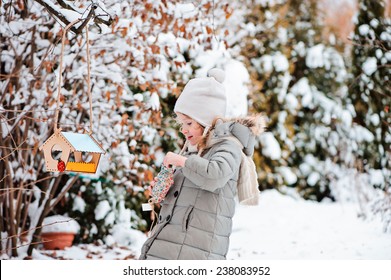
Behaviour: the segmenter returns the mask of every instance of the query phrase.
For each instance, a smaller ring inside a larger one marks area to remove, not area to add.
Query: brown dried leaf
[[[174,61],[174,63],[177,68],[181,68],[185,63],[185,62]]]
[[[19,0],[17,3],[17,5],[20,10],[24,10],[24,1],[23,0]]]
[[[153,179],[153,173],[149,170],[145,170],[144,173],[144,177],[145,181],[152,181]]]
[[[148,83],[143,83],[145,84],[142,84],[139,86],[142,91],[146,91],[149,85]]]
[[[128,28],[127,27],[123,27],[121,30],[121,33],[122,37],[126,37],[126,36],[128,32]]]
[[[143,146],[142,144],[141,150],[142,154],[147,155],[149,154],[149,147],[148,146],[144,144]]]
[[[226,4],[224,8],[224,11],[226,15],[226,17],[225,15],[226,19],[228,19],[232,16],[233,10],[229,5],[230,4]]]
[[[164,50],[167,56],[170,56],[169,51],[169,49],[167,45],[166,47],[165,45]]]
[[[113,141],[111,144],[111,148],[115,148],[118,147],[118,141]]]
[[[121,92],[117,91],[116,98],[116,105],[117,107],[121,107]]]
[[[119,95],[122,96],[123,91],[123,87],[121,86],[117,86],[117,90]]]
[[[160,54],[160,47],[156,45],[152,45],[150,46],[153,54]]]
[[[173,30],[174,34],[177,34],[179,30],[178,24],[177,20],[176,20],[173,26]]]
[[[42,85],[42,84],[40,80],[36,80],[34,84],[34,88],[36,89],[40,89]]]
[[[127,115],[126,113],[122,115],[121,125],[125,125],[127,122],[129,115],[128,117],[128,113]]]
[[[209,2],[203,5],[203,7],[207,10],[209,10],[210,9],[212,5],[211,2]]]
[[[148,10],[152,9],[152,4],[150,3],[146,3],[145,6],[146,10]]]
[[[174,87],[172,90],[172,93],[176,96],[180,96],[178,95],[182,92],[181,91],[178,87]]]

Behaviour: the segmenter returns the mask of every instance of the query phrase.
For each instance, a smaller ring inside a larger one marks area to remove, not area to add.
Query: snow
[[[320,178],[320,174],[317,172],[312,172],[307,179],[307,181],[308,185],[313,186],[315,186],[319,180]]]
[[[289,67],[289,63],[285,55],[282,54],[278,52],[278,54],[277,52],[273,58],[273,65],[276,71],[278,72],[282,72],[287,71]]]
[[[264,71],[267,73],[272,71],[273,69],[273,60],[272,56],[268,55],[264,55],[259,59],[252,59],[252,63],[255,65],[258,70],[261,69],[261,65],[262,66]]]
[[[149,126],[145,126],[140,130],[142,131],[143,139],[146,142],[152,145],[153,142],[157,133],[156,129],[155,128],[147,127]]]
[[[72,207],[72,211],[81,211],[79,212],[84,213],[86,205],[86,203],[83,199],[83,198],[79,196],[75,196],[74,198],[74,202]]]
[[[370,178],[371,182],[369,182],[373,185],[382,186],[385,178],[384,178],[383,174],[381,170],[377,170],[371,169],[370,171],[369,169]]]
[[[134,249],[134,250],[137,255],[141,253],[140,252],[142,246],[146,239],[147,238],[145,234],[140,231],[132,229],[123,225],[119,224],[120,225],[115,225],[112,230],[112,235],[109,236],[112,237],[112,244],[117,244],[123,246],[128,246]],[[111,244],[107,242],[107,239],[105,244],[109,245]]]
[[[259,206],[254,208],[239,206],[234,217],[234,226],[230,244],[231,244],[228,259],[276,259],[281,260],[285,259],[306,260],[312,259],[333,260],[356,259],[391,259],[391,240],[390,235],[382,232],[380,223],[376,221],[365,222],[357,217],[357,205],[346,203],[318,203],[281,195],[275,189],[261,193]],[[248,217],[258,217],[253,219]]]
[[[284,167],[279,167],[279,170],[283,177],[287,185],[291,185],[297,182],[297,177],[293,171],[288,167],[282,166]]]
[[[244,64],[236,60],[231,59],[226,62],[225,67],[225,78],[224,85],[226,90],[227,98],[227,117],[237,117],[247,115],[247,96],[249,92],[248,85],[250,83],[250,79],[249,74]]]
[[[359,29],[359,34],[362,36],[366,36],[369,32],[370,28],[369,25],[365,24],[363,24],[359,26],[358,31]]]
[[[279,52],[274,53],[276,54],[270,55],[263,55],[261,58],[257,59],[252,59],[251,61],[258,71],[271,72],[273,71],[273,69],[277,72],[284,72],[288,70],[289,66],[289,62],[285,55]]]
[[[364,72],[367,76],[371,76],[377,69],[377,59],[374,57],[369,57],[363,64],[362,68]]]
[[[313,68],[324,67],[325,63],[324,62],[324,58],[323,54],[324,50],[324,45],[322,44],[320,44],[313,47],[308,50],[308,54],[306,58],[306,65],[311,68]]]
[[[374,140],[374,136],[371,131],[363,127],[357,126],[356,126],[352,128],[350,132],[351,137],[355,139],[360,142],[364,141],[368,142],[372,142]]]
[[[268,157],[273,160],[275,160],[281,158],[281,148],[278,142],[275,138],[273,134],[270,132],[265,132],[260,135],[260,141],[262,145],[262,154],[267,157]]]
[[[55,215],[44,218],[43,224],[42,233],[57,232],[61,232],[78,233],[80,229],[80,227],[78,223],[73,219],[72,218],[59,215]]]
[[[378,114],[374,114],[370,116],[370,119],[373,125],[378,126],[380,122],[380,118]]]
[[[374,18],[374,19],[371,20],[370,23],[371,26],[376,29],[380,23],[379,20]]]
[[[179,17],[188,18],[192,17],[196,15],[196,10],[194,4],[190,3],[185,3],[183,4],[179,3],[174,7],[176,7],[175,12],[175,16],[179,18]]]
[[[110,203],[106,200],[104,200],[99,202],[94,211],[95,217],[96,220],[100,220],[105,218],[110,211],[111,210]]]
[[[258,206],[247,206],[237,205],[236,211],[233,221],[233,230],[230,240],[230,246],[227,259],[232,260],[253,260],[257,259],[272,260],[370,260],[391,259],[391,239],[389,234],[383,232],[381,223],[377,220],[363,220],[357,216],[358,205],[352,202],[334,203],[306,201],[293,193],[286,196],[275,190],[267,190],[260,193],[260,201]],[[57,258],[72,259],[134,259],[139,255],[142,245],[146,239],[146,235],[138,231],[117,225],[112,229],[111,240],[105,240],[111,245],[95,244],[82,244],[54,252],[41,249],[34,251],[33,259]]]
[[[74,246],[69,248],[65,248],[65,250],[49,251],[35,251],[33,254],[33,259],[41,260],[50,259],[82,260],[86,260],[90,259],[95,260],[102,259],[106,260],[131,259],[135,257],[134,252],[130,249],[122,247],[115,247],[99,245],[89,244],[82,244],[84,245]]]
[[[149,104],[147,106],[151,108],[152,110],[156,110],[156,111],[160,109],[160,103],[158,94],[155,92],[153,93],[152,93],[150,98],[149,100]]]
[[[293,113],[297,110],[299,103],[297,99],[292,93],[288,93],[285,98],[286,104],[288,109]]]
[[[307,78],[302,78],[293,86],[292,86],[290,90],[293,95],[298,96],[302,96],[301,101],[302,106],[311,108],[312,105],[313,107],[313,93],[308,80]]]

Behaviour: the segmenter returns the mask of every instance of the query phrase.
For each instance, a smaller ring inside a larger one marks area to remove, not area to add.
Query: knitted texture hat
[[[224,87],[222,84],[225,78],[225,74],[222,69],[213,68],[208,71],[208,77],[204,78],[195,78],[190,80],[187,84],[176,102],[174,109],[174,113],[181,113],[186,115],[193,119],[203,126],[208,127],[212,125],[213,120],[217,117],[225,117],[227,104],[227,99]]]

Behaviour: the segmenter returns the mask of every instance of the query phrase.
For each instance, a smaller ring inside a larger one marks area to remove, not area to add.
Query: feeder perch
[[[66,171],[86,173],[96,173],[97,168],[102,154],[105,154],[105,152],[99,143],[88,133],[84,133],[62,132],[60,129],[47,139],[38,149],[43,150],[46,166],[46,171],[62,172]]]

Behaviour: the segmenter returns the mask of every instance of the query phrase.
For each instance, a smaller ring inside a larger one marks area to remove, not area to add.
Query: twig
[[[0,183],[4,180],[9,176],[10,176],[10,174],[6,174],[0,181]],[[0,146],[0,148],[4,148],[2,147]]]
[[[44,225],[38,226],[34,228],[26,230],[18,234],[17,234],[0,239],[0,241],[6,240],[11,238],[20,236],[25,234],[31,231],[48,226],[56,224],[69,222],[73,220],[75,221],[77,220],[73,218],[69,218],[69,220],[61,221],[57,221]]]
[[[20,146],[22,146],[26,141],[25,139],[20,145],[12,150],[13,151],[3,157],[0,158],[0,161],[4,160],[14,153],[14,152],[18,150]]]
[[[0,191],[0,196],[2,196],[12,193],[16,191],[20,190],[24,191],[22,190],[29,191],[33,191],[32,189],[28,189],[17,187],[19,188],[12,188],[12,190],[4,189]],[[41,193],[46,194],[46,192],[45,191],[39,190]],[[6,192],[2,194],[1,193],[1,192]],[[27,186],[26,184],[25,186]]]
[[[98,5],[94,3],[93,2],[90,6],[91,8],[86,18],[83,18],[83,21],[79,27],[72,26],[70,29],[71,30],[76,34],[80,34],[90,19],[94,18],[94,22],[96,23],[100,23],[105,24],[109,26],[113,21],[112,17],[107,13],[106,15],[97,15],[96,16],[95,11],[98,7]],[[59,19],[66,27],[71,22],[61,13],[52,6],[47,4],[45,1],[39,0],[34,0],[38,3],[47,9],[48,12],[52,15],[55,20]],[[71,6],[60,0],[56,1],[64,8],[79,13],[82,18],[82,14],[78,11],[77,11]],[[100,16],[109,16],[110,19],[107,21],[100,18],[98,17]]]

